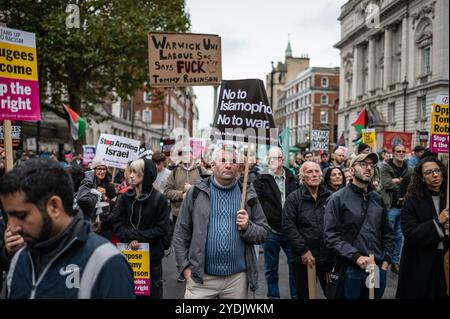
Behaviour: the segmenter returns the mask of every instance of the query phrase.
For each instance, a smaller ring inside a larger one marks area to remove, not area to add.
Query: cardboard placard
[[[218,35],[185,33],[167,33],[151,32],[148,36],[149,66],[150,85],[154,87],[158,86],[167,87],[180,87],[206,85],[219,85],[222,77],[221,62],[221,39]]]

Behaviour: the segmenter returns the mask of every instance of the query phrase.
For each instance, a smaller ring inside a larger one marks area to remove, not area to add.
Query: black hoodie
[[[128,189],[124,195],[120,197],[116,207],[116,221],[114,227],[114,232],[121,242],[129,242],[136,240],[139,242],[150,244],[151,257],[151,264],[155,265],[159,265],[164,255],[164,250],[163,239],[169,234],[169,210],[167,200],[164,195],[153,188],[153,184],[157,175],[156,167],[153,161],[148,159],[144,159],[144,174],[141,195],[137,196],[135,188]]]

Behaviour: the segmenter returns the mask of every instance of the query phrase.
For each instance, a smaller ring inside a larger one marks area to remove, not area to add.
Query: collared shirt
[[[273,176],[276,183],[281,194],[281,203],[283,208],[284,206],[284,205],[286,197],[286,186],[285,188],[286,175],[284,169],[282,169],[282,174],[279,176],[275,175],[274,172],[273,172],[269,170],[271,175]]]

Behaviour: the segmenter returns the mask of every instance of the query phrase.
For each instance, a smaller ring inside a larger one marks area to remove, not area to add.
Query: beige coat
[[[178,216],[185,192],[185,183],[193,185],[193,184],[201,179],[200,174],[207,174],[203,169],[196,165],[195,165],[190,169],[186,171],[185,167],[181,164],[168,176],[164,190],[164,195],[170,200],[171,204],[171,212],[174,216]]]

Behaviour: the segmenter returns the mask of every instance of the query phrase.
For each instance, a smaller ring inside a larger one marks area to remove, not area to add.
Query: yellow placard
[[[449,134],[449,104],[432,104],[431,125],[431,134]]]
[[[149,260],[150,260],[148,251],[125,250],[121,252],[123,253],[127,259],[133,271],[135,280],[137,278],[149,279],[150,275],[150,264]]]
[[[362,142],[366,144],[375,149],[376,147],[376,134],[375,129],[365,129],[367,130],[362,130]]]
[[[1,41],[0,52],[0,77],[3,77],[13,79],[18,79],[36,81],[38,80],[37,65],[37,60],[36,49],[28,47],[15,45]]]

